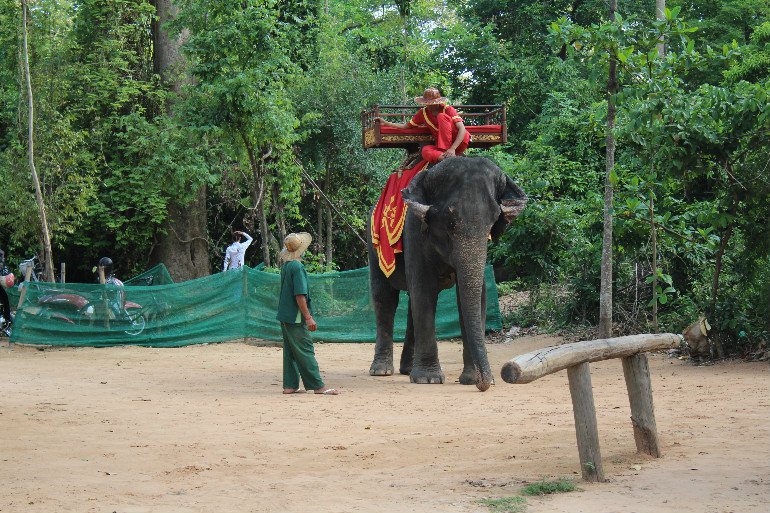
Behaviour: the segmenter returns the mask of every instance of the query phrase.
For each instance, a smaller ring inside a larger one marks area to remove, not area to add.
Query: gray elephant
[[[527,195],[489,159],[478,157],[457,157],[447,159],[418,174],[401,193],[408,207],[402,236],[403,252],[396,255],[396,271],[388,278],[379,269],[376,249],[371,245],[371,230],[367,230],[369,237],[370,286],[376,320],[376,345],[370,375],[393,375],[393,326],[400,290],[408,290],[409,304],[406,336],[399,369],[401,374],[409,374],[411,383],[444,383],[445,377],[440,366],[435,335],[435,317],[438,293],[442,290],[457,284],[457,300],[463,344],[464,369],[460,377],[462,384],[476,384],[479,390],[486,391],[493,382],[485,344],[486,297],[484,279],[489,235],[496,241],[510,222],[526,207]]]

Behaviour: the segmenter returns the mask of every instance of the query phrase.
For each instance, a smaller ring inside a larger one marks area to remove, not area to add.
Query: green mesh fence
[[[124,281],[125,285],[139,286],[144,285],[166,285],[174,283],[173,279],[164,264],[161,263],[134,277]]]
[[[165,285],[174,283],[172,278],[165,265],[161,263],[134,277],[124,281],[125,285]],[[9,297],[9,301],[12,309],[16,309],[18,305],[18,301],[20,296],[20,288],[16,286],[6,290]],[[50,284],[45,286],[51,288]],[[67,287],[71,286],[68,283]]]
[[[19,287],[15,286],[5,290],[9,299],[10,307],[12,310],[17,308],[18,303],[20,294]]]
[[[51,345],[84,346],[137,345],[169,347],[257,338],[281,342],[280,324],[275,320],[279,287],[279,275],[257,269],[243,268],[181,283],[116,287],[112,285],[31,283],[21,306],[16,313],[11,342]],[[314,333],[314,340],[334,342],[370,342],[375,340],[375,320],[369,296],[368,267],[344,272],[309,275],[314,315],[318,323],[318,331]],[[442,339],[460,336],[455,291],[450,289],[440,293],[436,319],[436,335]],[[487,330],[498,330],[502,328],[497,294],[491,267],[486,269],[487,303]],[[407,297],[403,292],[396,318],[395,337],[403,341],[406,324]]]

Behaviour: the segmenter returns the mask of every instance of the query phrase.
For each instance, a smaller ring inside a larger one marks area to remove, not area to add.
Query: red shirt
[[[427,126],[434,137],[438,137],[438,122],[437,115],[434,115],[428,111],[427,107],[422,107],[413,117],[408,124],[413,127],[422,127]],[[453,107],[449,105],[445,105],[442,112],[450,116],[453,123],[464,121]]]

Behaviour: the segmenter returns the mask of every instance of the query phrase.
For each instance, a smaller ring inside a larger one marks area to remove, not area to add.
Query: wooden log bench
[[[675,334],[640,334],[629,336],[579,342],[549,347],[515,357],[503,365],[501,375],[504,381],[514,384],[529,383],[544,376],[566,369],[572,402],[580,464],[583,480],[604,482],[604,476],[599,445],[597,424],[589,363],[621,357],[631,410],[631,419],[637,451],[658,458],[660,454],[654,411],[650,376],[646,352],[679,347],[683,342],[683,337]]]
[[[420,106],[388,105],[374,105],[368,110],[361,112],[362,136],[363,148],[407,148],[414,145],[431,144],[434,139],[427,127],[401,129],[384,126],[374,120],[378,117],[397,123],[407,123],[418,110]],[[504,105],[455,105],[459,115],[463,117],[464,123],[470,135],[469,147],[486,148],[507,142],[506,109]]]

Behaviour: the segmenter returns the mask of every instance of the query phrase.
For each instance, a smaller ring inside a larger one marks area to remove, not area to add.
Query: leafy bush
[[[574,482],[565,478],[552,481],[542,481],[528,485],[520,490],[524,495],[533,496],[545,495],[557,493],[564,493],[574,491],[576,488]]]

